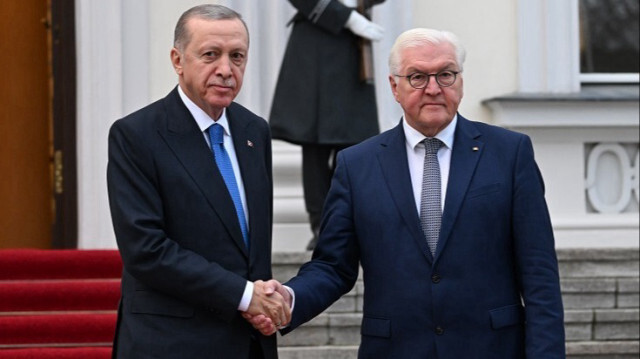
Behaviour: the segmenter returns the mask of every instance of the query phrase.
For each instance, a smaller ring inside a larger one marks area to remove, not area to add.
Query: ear
[[[395,80],[395,78],[393,75],[389,75],[388,77],[391,89],[391,92],[393,93],[394,99],[397,101],[395,102],[399,102],[397,88],[398,84]]]
[[[182,55],[177,48],[173,47],[171,50],[170,54],[171,62],[173,66],[175,71],[178,75],[182,75],[183,70],[182,69],[182,59],[183,61]]]

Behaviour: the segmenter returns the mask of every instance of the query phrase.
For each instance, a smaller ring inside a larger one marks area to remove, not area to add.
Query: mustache
[[[233,78],[229,78],[227,79],[216,79],[213,81],[211,81],[207,84],[210,86],[216,86],[231,87],[235,87],[236,85],[236,83],[234,79]]]

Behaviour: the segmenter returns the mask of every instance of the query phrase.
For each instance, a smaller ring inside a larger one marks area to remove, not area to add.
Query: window
[[[639,4],[638,0],[579,0],[580,31],[580,82],[604,83],[638,83],[639,77]]]

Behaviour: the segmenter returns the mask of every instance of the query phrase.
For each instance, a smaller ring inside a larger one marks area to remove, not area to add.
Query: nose
[[[433,95],[437,94],[441,92],[441,88],[439,84],[437,83],[435,75],[429,75],[427,79],[427,84],[424,88],[425,93],[430,94],[428,95]]]
[[[228,55],[223,55],[225,56],[221,56],[218,62],[218,66],[216,68],[216,74],[223,77],[223,78],[227,78],[231,76],[232,75],[231,66],[231,60]]]

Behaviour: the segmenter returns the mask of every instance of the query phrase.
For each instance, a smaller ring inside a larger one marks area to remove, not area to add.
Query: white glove
[[[345,25],[345,27],[352,31],[355,34],[366,39],[374,41],[378,41],[382,39],[384,33],[384,29],[379,25],[372,22],[354,10],[351,13]]]
[[[358,7],[357,6],[357,0],[340,0],[341,3],[347,7],[354,8]]]

